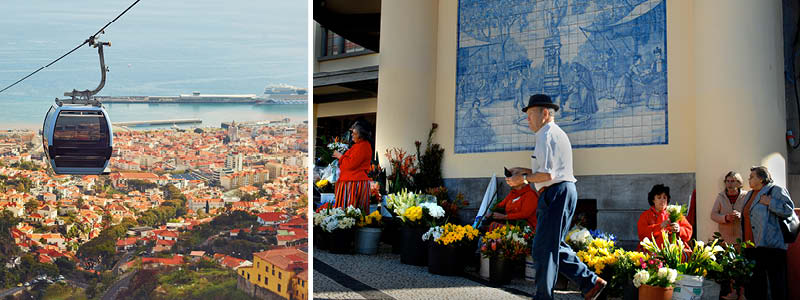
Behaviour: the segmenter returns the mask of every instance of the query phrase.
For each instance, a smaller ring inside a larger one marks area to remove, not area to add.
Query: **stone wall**
[[[597,201],[597,229],[616,234],[621,245],[627,248],[636,246],[638,239],[636,225],[640,214],[648,208],[647,194],[654,184],[662,183],[670,187],[671,204],[687,204],[690,196],[695,186],[695,173],[670,173],[666,174],[605,175],[577,176],[578,181],[576,185],[579,199],[593,199]],[[445,185],[449,191],[449,195],[452,199],[461,191],[470,205],[460,211],[458,221],[463,224],[472,223],[480,206],[484,194],[491,177],[483,178],[451,178],[445,179]],[[505,184],[504,177],[497,177],[497,188],[498,198],[502,200],[509,192],[510,188]]]
[[[265,300],[284,300],[286,299],[262,287],[256,285],[241,276],[237,276],[237,288],[252,297],[256,299]]]

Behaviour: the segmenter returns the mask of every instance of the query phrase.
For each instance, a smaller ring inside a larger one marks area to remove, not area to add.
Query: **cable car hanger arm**
[[[100,64],[101,80],[98,86],[93,90],[88,90],[79,91],[74,89],[70,92],[65,92],[64,95],[72,98],[68,100],[60,100],[56,99],[56,101],[60,106],[64,103],[81,104],[90,104],[96,106],[101,106],[100,102],[91,97],[96,94],[104,87],[106,79],[106,73],[109,71],[107,66],[105,65],[104,60],[103,46],[111,46],[111,42],[105,42],[97,41],[95,36],[91,36],[87,41],[90,46],[98,48],[98,52]]]

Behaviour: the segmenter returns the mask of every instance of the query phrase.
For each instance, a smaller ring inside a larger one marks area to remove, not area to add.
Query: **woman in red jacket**
[[[512,190],[504,199],[504,200],[496,205],[496,208],[505,208],[505,214],[494,212],[491,217],[496,220],[525,220],[535,233],[537,218],[538,194],[528,185],[523,183],[517,186],[511,186]],[[503,224],[496,223],[492,223],[489,228],[491,230]],[[510,186],[510,181],[507,177],[506,181]]]
[[[369,132],[363,123],[357,122],[349,129],[352,133],[352,139],[354,143],[344,154],[338,152],[334,152],[333,156],[339,160],[340,175],[335,188],[335,207],[343,207],[352,206],[361,209],[362,213],[369,214],[370,178],[366,175],[371,166],[372,153],[372,147],[368,141]]]
[[[639,241],[642,241],[645,237],[653,239],[659,246],[663,245],[663,240],[662,231],[667,234],[676,233],[688,248],[688,242],[692,234],[692,227],[685,217],[676,222],[671,223],[669,219],[669,213],[665,210],[671,198],[669,192],[669,188],[662,184],[656,184],[648,194],[648,202],[651,207],[641,214],[637,225]]]

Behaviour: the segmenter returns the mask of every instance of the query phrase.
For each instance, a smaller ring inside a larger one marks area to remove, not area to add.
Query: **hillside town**
[[[32,131],[16,131],[0,132],[0,209],[2,220],[0,236],[3,263],[7,267],[0,275],[0,289],[29,284],[32,278],[42,274],[7,275],[17,268],[30,267],[24,262],[33,259],[37,265],[55,264],[60,275],[85,287],[90,275],[71,279],[61,266],[102,278],[113,278],[102,284],[89,284],[96,296],[123,298],[132,291],[110,283],[126,276],[136,278],[136,270],[167,270],[200,262],[236,271],[240,291],[254,298],[269,292],[286,299],[307,299],[307,148],[307,123],[292,124],[284,120],[265,124],[228,124],[227,128],[115,130],[113,155],[109,165],[112,173],[106,176],[83,176],[53,175],[46,162],[41,145],[41,135]],[[279,272],[272,285],[262,284],[248,275],[264,271],[261,265],[269,265]]]

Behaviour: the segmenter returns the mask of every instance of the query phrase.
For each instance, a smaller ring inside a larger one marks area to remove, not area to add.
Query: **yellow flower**
[[[318,188],[322,188],[329,184],[329,181],[325,179],[324,179],[315,183],[315,184]]]
[[[418,220],[421,219],[422,215],[422,208],[418,206],[413,206],[406,209],[406,210],[403,215],[406,218],[410,221],[413,222]]]

